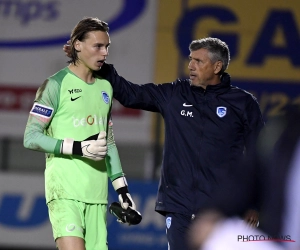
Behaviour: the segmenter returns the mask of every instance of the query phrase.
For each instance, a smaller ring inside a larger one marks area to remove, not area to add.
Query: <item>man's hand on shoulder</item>
[[[71,58],[71,50],[70,45],[71,41],[69,39],[66,44],[63,45],[63,50],[65,53],[67,57]]]
[[[105,79],[108,79],[109,76],[112,72],[113,68],[113,64],[109,64],[105,62],[104,62],[100,70],[98,71],[97,72],[98,75]]]
[[[100,70],[94,72],[96,73],[96,74],[104,79],[105,79],[111,82],[112,81],[115,70],[114,66],[112,65],[114,64],[109,64],[105,62],[104,61],[103,65],[102,65]]]

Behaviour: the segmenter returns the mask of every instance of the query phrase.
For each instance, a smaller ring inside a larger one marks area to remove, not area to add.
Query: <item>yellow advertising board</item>
[[[254,93],[261,105],[262,111],[266,117],[277,113],[287,104],[291,102],[300,102],[300,1],[296,0],[285,1],[281,0],[254,0],[250,1],[238,0],[223,1],[219,0],[212,0],[206,1],[202,0],[161,0],[159,4],[157,27],[157,41],[155,77],[155,82],[159,83],[172,81],[179,77],[188,77],[188,65],[189,45],[192,40],[210,36],[219,38],[228,44],[231,54],[231,61],[227,71],[232,77],[232,84]]]

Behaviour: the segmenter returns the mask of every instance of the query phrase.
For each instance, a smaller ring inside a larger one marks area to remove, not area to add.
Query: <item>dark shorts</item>
[[[167,213],[165,219],[166,217],[166,231],[168,243],[168,250],[187,250],[188,248],[187,233],[192,221],[192,217],[191,216],[174,213]]]

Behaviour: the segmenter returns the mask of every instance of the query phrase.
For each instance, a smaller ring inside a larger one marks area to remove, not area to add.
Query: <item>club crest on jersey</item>
[[[166,220],[166,225],[168,229],[170,228],[172,219],[171,217],[167,217]]]
[[[222,106],[218,107],[217,106],[216,114],[221,118],[225,116],[227,112],[227,108]]]
[[[108,95],[105,91],[102,91],[102,97],[105,103],[108,104],[110,100],[110,99]]]

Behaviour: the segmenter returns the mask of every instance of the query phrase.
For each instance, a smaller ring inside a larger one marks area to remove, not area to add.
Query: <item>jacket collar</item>
[[[193,86],[191,86],[193,89],[194,90],[198,92],[198,91],[202,93],[206,92],[207,93],[214,93],[216,94],[224,92],[228,90],[231,86],[231,78],[229,74],[225,72],[224,72],[222,76],[221,77],[221,81],[219,84],[213,85],[208,85],[205,90],[201,87]]]

